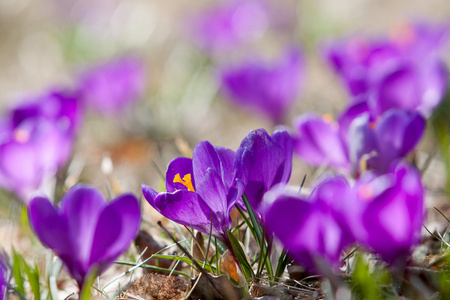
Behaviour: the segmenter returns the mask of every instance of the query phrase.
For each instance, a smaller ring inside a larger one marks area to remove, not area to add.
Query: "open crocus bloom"
[[[347,87],[352,96],[366,94],[371,107],[378,115],[392,108],[416,110],[428,117],[442,100],[446,92],[448,84],[448,72],[439,53],[448,37],[448,28],[440,27],[433,28],[420,23],[413,26],[404,24],[389,39],[374,41],[370,41],[361,37],[354,37],[344,41],[337,41],[326,46],[324,51],[327,60],[333,67]]]
[[[142,62],[136,58],[132,57],[121,57],[121,58],[103,63],[93,67],[85,72],[80,78],[78,90],[85,105],[86,106],[94,109],[98,112],[108,114],[120,113],[125,108],[139,99],[143,94],[145,89],[146,77],[144,66]]]
[[[373,117],[367,106],[366,102],[362,101],[354,104],[345,111],[337,122],[311,114],[306,114],[299,117],[294,121],[294,153],[310,164],[317,166],[328,166],[346,172],[351,172],[357,176],[363,171],[361,163],[372,169],[385,173],[393,161],[404,157],[414,149],[423,135],[426,123],[424,118],[417,112],[397,109],[387,111],[377,118]]]
[[[245,193],[254,209],[257,210],[265,193],[272,187],[279,183],[287,184],[291,175],[292,165],[292,141],[288,132],[284,130],[277,130],[271,136],[263,129],[258,129],[250,132],[244,139],[236,152],[236,160],[240,161],[240,165],[244,166],[244,171],[246,174],[247,182]]]
[[[300,92],[302,77],[304,69],[303,57],[300,49],[293,47],[288,49],[278,62],[271,64],[263,61],[255,60],[243,61],[239,66],[222,68],[220,78],[223,90],[228,97],[233,103],[246,109],[263,115],[271,120],[276,124],[282,122]]]
[[[419,173],[412,167],[402,163],[398,164],[394,163],[391,169],[386,174],[379,176],[373,173],[365,173],[352,187],[343,177],[333,176],[326,177],[317,184],[309,196],[305,196],[289,190],[282,186],[278,186],[270,190],[264,197],[264,214],[266,228],[275,234],[287,249],[291,257],[311,271],[320,273],[324,263],[329,263],[333,266],[338,266],[341,253],[345,246],[355,242],[360,244],[380,255],[382,259],[392,265],[405,263],[413,246],[417,245],[420,239],[420,233],[424,217],[424,195]]]
[[[80,113],[76,98],[64,92],[51,92],[33,101],[17,106],[5,115],[0,124],[0,184],[3,188],[13,191],[22,199],[26,201],[29,194],[40,187],[45,180],[54,175],[69,159],[77,127],[80,121]]]
[[[81,289],[88,273],[96,266],[98,275],[104,271],[113,263],[115,259],[127,249],[137,233],[140,223],[140,208],[137,198],[131,194],[123,194],[108,203],[101,193],[96,188],[79,184],[70,189],[62,198],[60,208],[54,206],[48,198],[40,196],[33,197],[28,205],[29,219],[32,227],[42,243],[54,251],[64,263],[72,277],[76,280],[80,289]]]
[[[174,159],[169,165],[166,174],[166,192],[160,193],[148,186],[142,184],[142,190],[145,198],[156,210],[169,219],[181,224],[215,236],[225,242],[228,242],[227,230],[231,229],[230,213],[236,202],[243,194],[245,185],[242,179],[241,173],[234,165],[235,152],[229,149],[212,145],[207,141],[202,141],[195,147],[192,159],[182,157]]]

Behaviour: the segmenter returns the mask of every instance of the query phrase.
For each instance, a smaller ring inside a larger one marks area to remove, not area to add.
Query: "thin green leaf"
[[[290,260],[284,248],[278,260],[277,266],[274,275],[275,279],[277,282],[279,277],[280,278],[284,272],[285,269]]]
[[[260,244],[263,238],[262,234],[261,227],[254,211],[246,195],[244,193],[242,197],[242,198],[251,222],[254,229],[255,234],[254,237],[258,244]]]
[[[29,266],[24,260],[23,263],[24,270],[28,278],[29,283],[35,300],[40,300],[40,291],[39,274],[39,270],[37,264],[34,269]]]
[[[242,248],[238,241],[234,236],[231,231],[228,230],[227,232],[233,251],[235,254],[239,264],[241,267],[244,275],[246,279],[252,278],[256,276],[255,275],[251,266],[247,260],[245,253]]]
[[[14,250],[13,251],[13,260],[12,271],[15,282],[17,286],[16,289],[20,294],[25,295],[24,283],[24,279],[22,274],[23,264],[23,259],[19,253]]]

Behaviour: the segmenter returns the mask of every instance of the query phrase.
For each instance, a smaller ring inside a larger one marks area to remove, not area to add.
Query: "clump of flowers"
[[[411,166],[404,164],[394,164],[387,174],[379,175],[368,172],[351,186],[343,176],[327,176],[317,183],[308,197],[281,186],[274,188],[265,195],[266,203],[264,217],[267,228],[276,235],[287,249],[291,257],[310,271],[326,274],[322,267],[330,265],[335,268],[339,267],[342,250],[347,246],[358,243],[380,255],[382,259],[392,265],[404,265],[411,250],[420,240],[420,233],[424,217],[424,194],[419,173]]]
[[[88,275],[95,271],[96,275],[100,275],[113,263],[115,259],[127,249],[137,234],[140,224],[140,208],[137,198],[131,194],[123,194],[108,203],[100,192],[94,187],[78,184],[70,189],[62,198],[60,207],[55,207],[48,198],[41,196],[33,196],[28,205],[28,213],[31,226],[43,244],[55,252],[64,263],[71,276],[75,279],[81,290]]]
[[[417,146],[424,132],[426,124],[425,120],[418,112],[398,109],[392,109],[375,118],[368,107],[366,102],[360,101],[349,107],[336,122],[327,116],[321,117],[310,113],[297,117],[294,122],[294,153],[307,162],[316,166],[328,166],[358,176],[367,168],[385,172],[393,161],[403,158]]]
[[[448,71],[440,55],[441,50],[448,38],[448,29],[442,26],[438,27],[422,24],[403,24],[389,38],[370,40],[365,37],[355,36],[342,41],[331,42],[324,47],[325,58],[338,74],[352,97],[365,95],[369,105],[376,114],[380,114],[392,108],[416,110],[428,117],[442,100],[448,87]]]

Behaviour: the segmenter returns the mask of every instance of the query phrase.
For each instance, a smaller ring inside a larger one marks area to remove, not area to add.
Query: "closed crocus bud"
[[[48,198],[40,196],[33,197],[28,205],[28,213],[31,226],[43,244],[52,250],[62,260],[71,276],[76,280],[81,290],[88,274],[95,268],[98,276],[104,271],[125,251],[136,236],[140,223],[140,208],[137,198],[131,194],[123,194],[108,203],[102,194],[94,187],[78,184],[70,189],[62,198],[60,207],[55,207]]]
[[[413,167],[404,163],[394,164],[388,173],[380,176],[372,174],[367,174],[358,181],[355,186],[356,202],[351,206],[355,209],[349,211],[348,219],[353,221],[352,230],[359,243],[371,249],[387,262],[392,265],[405,263],[409,256],[413,247],[420,242],[420,234],[425,215],[424,200],[424,193],[419,172]]]
[[[280,183],[287,184],[291,175],[292,165],[292,141],[289,133],[285,130],[277,130],[271,136],[263,129],[257,129],[250,132],[243,140],[240,146],[236,152],[236,164],[242,166],[246,174],[247,182],[245,193],[249,200],[254,210],[258,210],[260,204],[265,193],[272,187]],[[239,204],[244,208],[243,203]]]
[[[79,80],[78,89],[82,101],[86,107],[91,108],[100,113],[107,114],[115,114],[123,112],[123,110],[141,98],[145,89],[146,79],[146,75],[143,63],[139,59],[130,56],[128,57],[123,57],[96,65],[84,72]]]
[[[324,273],[323,267],[329,266],[333,269],[339,267],[341,251],[348,245],[353,242],[353,237],[343,219],[341,211],[352,196],[351,189],[344,177],[327,177],[317,184],[309,196],[305,196],[279,185],[267,192],[264,198],[263,213],[265,225],[268,231],[274,233],[288,251],[289,256],[302,265],[310,272]]]
[[[76,98],[72,95],[62,92],[51,92],[14,108],[7,113],[0,122],[0,186],[14,192],[23,200],[27,200],[31,192],[40,188],[44,181],[52,177],[68,160],[71,153],[77,127],[80,121],[80,113]]]
[[[303,55],[299,48],[290,47],[277,62],[271,63],[254,59],[242,62],[238,66],[224,67],[220,72],[220,79],[223,90],[228,99],[236,105],[241,107],[251,112],[257,113],[269,119],[275,124],[282,123],[288,112],[300,93],[304,70]]]

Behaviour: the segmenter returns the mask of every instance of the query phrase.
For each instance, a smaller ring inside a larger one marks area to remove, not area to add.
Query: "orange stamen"
[[[188,191],[196,192],[195,191],[195,190],[192,183],[192,178],[190,173],[189,175],[189,173],[183,176],[183,178],[182,179],[179,173],[177,173],[174,178],[173,181],[175,183],[180,183],[187,187]]]

